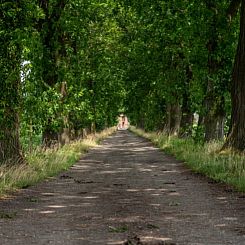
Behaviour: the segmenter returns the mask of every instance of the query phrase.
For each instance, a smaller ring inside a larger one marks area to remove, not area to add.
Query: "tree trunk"
[[[83,128],[82,131],[82,137],[83,139],[87,138],[88,134],[88,129],[87,128]]]
[[[138,122],[138,124],[139,128],[144,129],[145,129],[145,121],[143,117],[141,117]]]
[[[204,117],[201,113],[198,118],[198,125],[199,129],[201,127],[203,127],[204,123]]]
[[[179,104],[177,103],[171,106],[171,108],[170,121],[171,119],[170,124],[170,134],[176,136],[178,136],[180,128],[181,118],[181,108]]]
[[[171,104],[168,103],[166,107],[166,116],[164,122],[165,120],[164,125],[164,133],[165,131],[168,135],[170,132],[171,116]]]
[[[205,106],[206,114],[204,117],[205,140],[207,142],[211,141],[216,139],[216,131],[217,119],[215,113],[215,102],[214,87],[213,82],[209,79],[207,83],[207,89],[205,101]],[[215,74],[215,65],[213,59],[209,60],[209,72],[211,76],[214,72]],[[210,56],[212,56],[212,53],[210,53]]]
[[[206,114],[204,118],[205,134],[205,141],[208,142],[216,139],[216,131],[217,119],[215,113],[215,105],[216,101],[213,81],[210,79],[208,79],[207,84],[207,88],[205,102],[204,101],[205,106]],[[209,57],[208,59],[209,75],[211,77],[216,73],[217,69],[216,62],[214,58],[214,53],[216,49],[217,45],[217,41],[215,39],[211,39],[213,40],[210,40],[208,45]]]
[[[1,47],[0,52],[1,61],[0,62],[0,164],[7,164],[12,165],[22,163],[24,162],[20,141],[20,134],[19,132],[20,128],[19,115],[21,107],[21,92],[20,88],[21,84],[20,77],[20,72],[22,48],[19,38],[16,34],[16,30],[20,31],[24,31],[23,29],[25,21],[25,12],[22,12],[22,6],[25,10],[25,3],[21,1],[17,1],[14,5],[10,4],[0,4],[1,27],[0,44]],[[16,11],[17,7],[21,11]]]
[[[0,120],[0,164],[5,164],[12,165],[25,162],[24,161],[24,157],[23,156],[19,138],[19,116],[17,112],[18,111],[14,111],[10,110],[6,113],[7,111],[5,107],[5,112],[7,115],[6,121],[4,120]]]
[[[62,0],[57,1],[55,5],[52,9],[47,1],[39,0],[39,5],[45,14],[45,18],[39,19],[37,26],[37,30],[39,31],[42,44],[43,48],[41,73],[43,81],[46,86],[44,90],[48,88],[54,88],[60,79],[58,74],[59,70],[59,61],[61,57],[61,53],[63,52],[62,45],[64,45],[63,41],[63,33],[59,21],[64,10],[67,2],[68,1]],[[58,142],[60,130],[56,130],[52,127],[52,123],[53,119],[51,117],[46,119],[43,132],[43,143],[45,147],[49,147]],[[53,116],[57,119],[58,114]]]
[[[52,123],[49,118],[48,121],[48,122],[43,131],[42,140],[44,148],[45,147],[49,147],[53,146],[58,143],[59,135],[56,130],[55,131],[52,127]]]
[[[207,115],[205,118],[204,122],[205,126],[205,141],[208,142],[214,140],[218,139],[217,138],[216,136],[217,134],[216,135],[217,130],[216,132],[217,126],[217,118],[213,115]]]
[[[96,132],[96,127],[95,122],[92,122],[91,125],[90,130],[92,134],[95,134]]]
[[[194,117],[192,112],[187,109],[182,112],[181,122],[180,131],[180,136],[183,137],[188,137],[192,135],[192,130]]]
[[[179,133],[181,120],[181,108],[178,102],[174,104],[168,104],[167,106],[166,117],[166,121],[164,129],[165,132],[170,135],[175,135],[176,137]]]
[[[66,144],[70,143],[70,132],[68,128],[63,128],[62,132],[59,136],[59,144],[62,146]]]
[[[61,96],[61,113],[60,117],[62,118],[63,124],[61,128],[61,131],[59,135],[59,144],[62,146],[69,143],[70,141],[70,135],[69,122],[69,118],[66,112],[64,112],[63,107],[64,109],[65,102],[67,95],[68,91],[67,86],[67,84],[64,80],[61,85],[61,92],[60,90]]]
[[[224,140],[224,130],[225,120],[225,116],[223,115],[224,116],[219,116],[217,122],[216,128],[217,138],[219,140]]]
[[[19,64],[18,59],[14,61],[12,65],[15,66],[15,70],[10,70],[12,66],[8,66],[9,70],[14,73],[13,80],[5,81],[0,81],[1,86],[0,91],[1,98],[0,109],[0,163],[2,164],[6,163],[12,165],[18,163],[23,163],[24,159],[21,148],[19,131],[20,127],[19,117],[20,105],[20,78],[18,66]]]
[[[189,87],[191,81],[193,77],[193,75],[191,67],[188,65],[186,68],[186,78],[185,89],[183,94],[182,113],[180,128],[180,136],[183,137],[188,137],[192,135],[192,131],[194,116],[190,108],[190,104],[191,104],[190,100],[190,96]]]
[[[59,137],[59,144],[62,146],[66,144],[70,143],[70,138],[71,140],[70,134],[70,130],[68,126],[69,125],[68,122],[68,118],[67,116],[63,116],[63,126],[60,133],[58,139]]]
[[[206,113],[205,114],[204,120],[205,134],[205,141],[208,142],[216,139],[216,128],[217,124],[216,107],[217,96],[218,96],[215,92],[215,85],[213,79],[212,79],[217,73],[219,66],[216,56],[218,56],[216,54],[218,46],[217,39],[218,41],[217,32],[218,34],[217,25],[217,14],[218,12],[216,8],[215,3],[212,3],[214,2],[210,0],[206,2],[207,6],[207,7],[212,13],[212,18],[211,23],[209,29],[210,36],[209,41],[207,44],[208,56],[208,74],[206,94],[205,101],[204,101]]]
[[[205,125],[205,141],[208,142],[214,140],[223,140],[224,138],[224,128],[225,118],[225,114],[213,114],[215,115],[205,117],[205,121],[204,119]]]
[[[245,68],[244,70],[245,64],[245,1],[242,1],[241,7],[240,28],[240,34],[239,39],[235,61],[233,69],[232,80],[232,88],[231,95],[232,103],[231,126],[229,130],[229,134],[227,140],[224,145],[222,149],[231,148],[237,151],[245,151]]]

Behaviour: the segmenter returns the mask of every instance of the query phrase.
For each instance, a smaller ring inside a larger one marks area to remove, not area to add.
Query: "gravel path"
[[[57,178],[41,183],[34,187],[23,190],[11,199],[0,202],[0,245],[10,244],[27,245],[31,244],[94,245],[139,244],[220,245],[230,244],[239,245],[245,245],[245,195],[234,193],[229,190],[187,170],[182,164],[153,146],[150,142],[127,131],[120,131],[105,140],[102,145],[91,150],[67,172],[60,174]]]

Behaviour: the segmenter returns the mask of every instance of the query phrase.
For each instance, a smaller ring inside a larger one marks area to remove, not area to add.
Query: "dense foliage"
[[[191,136],[198,140],[223,139],[230,124],[235,123],[231,119],[231,98],[230,91],[232,87],[231,76],[239,32],[239,17],[235,14],[241,1],[234,0],[210,1],[183,0],[165,1],[161,0],[136,2],[128,0],[109,0],[105,1],[91,0],[26,0],[24,1],[0,1],[0,41],[1,45],[0,58],[0,162],[24,162],[23,151],[39,143],[49,147],[58,142],[62,145],[70,140],[115,124],[119,113],[126,112],[132,123],[148,130],[164,130],[168,133],[185,137]],[[239,151],[245,148],[235,146]],[[233,111],[236,106],[233,102]],[[232,143],[227,146],[233,147]]]

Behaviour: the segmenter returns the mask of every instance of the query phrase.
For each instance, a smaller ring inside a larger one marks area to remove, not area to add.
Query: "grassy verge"
[[[29,186],[33,185],[49,177],[54,176],[70,167],[90,148],[95,146],[102,140],[114,132],[115,132],[115,128],[110,128],[99,133],[95,135],[91,135],[86,138],[87,139],[75,141],[59,149],[52,149],[44,151],[38,150],[26,156],[27,164],[23,165],[12,166],[12,167],[2,165],[0,168],[0,195],[2,196],[7,193],[15,190],[19,188],[25,188]]]
[[[131,127],[130,130],[136,134],[151,140],[154,144],[168,153],[175,156],[179,160],[184,161],[185,164],[194,171],[205,175],[211,178],[216,181],[220,182],[225,183],[234,187],[237,191],[245,192],[245,156],[231,153],[223,154],[217,153],[223,143],[219,142],[213,142],[205,144],[204,145],[195,143],[192,139],[181,139],[174,137],[169,137],[163,134],[151,133],[147,133],[142,130]]]

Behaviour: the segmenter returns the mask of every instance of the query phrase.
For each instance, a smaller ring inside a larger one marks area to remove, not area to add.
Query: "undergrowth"
[[[183,161],[186,165],[194,171],[201,174],[205,175],[218,182],[225,183],[234,187],[237,191],[245,192],[245,159],[244,155],[241,155],[230,152],[226,153],[220,153],[219,151],[222,145],[222,142],[213,142],[202,144],[197,143],[191,139],[182,139],[175,137],[170,137],[164,134],[151,133],[147,133],[142,130],[131,127],[130,130],[138,135],[146,138],[150,140],[158,147],[164,150],[165,152],[175,156],[179,160]]]
[[[116,128],[111,128],[94,135],[89,135],[86,139],[78,140],[66,145],[61,148],[44,150],[38,149],[26,155],[26,164],[9,166],[1,165],[0,168],[0,195],[4,196],[5,194],[20,188],[26,188],[39,182],[49,177],[55,176],[59,173],[69,168],[77,161],[78,161],[82,154],[87,152],[89,148],[96,146],[99,142],[114,132]]]

